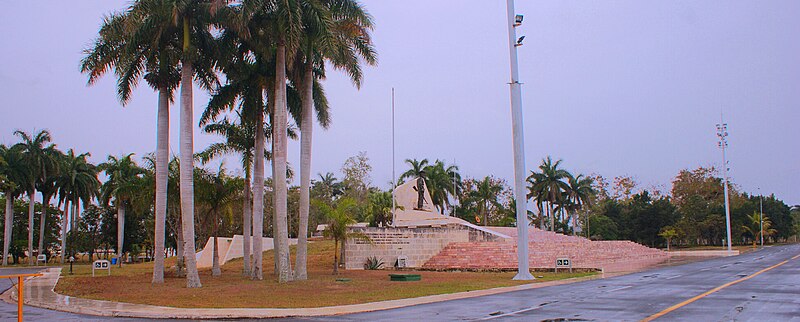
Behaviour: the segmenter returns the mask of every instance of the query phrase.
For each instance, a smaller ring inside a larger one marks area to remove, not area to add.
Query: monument
[[[401,259],[405,259],[406,267],[420,267],[430,258],[436,255],[445,247],[453,242],[488,241],[501,241],[511,238],[506,235],[474,225],[462,219],[441,214],[436,211],[424,178],[419,177],[402,184],[395,188],[394,193],[396,206],[393,224],[389,227],[359,227],[351,226],[350,229],[360,232],[369,237],[370,241],[351,239],[347,240],[345,247],[346,269],[363,269],[363,263],[370,257],[376,257],[393,266]]]

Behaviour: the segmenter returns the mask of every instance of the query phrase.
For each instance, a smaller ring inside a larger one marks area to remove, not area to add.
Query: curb
[[[346,305],[311,308],[181,308],[85,299],[61,295],[55,292],[54,288],[60,276],[61,268],[50,268],[45,271],[45,275],[31,279],[30,287],[38,286],[38,290],[25,290],[31,297],[25,300],[25,304],[37,307],[65,312],[98,316],[166,319],[230,319],[263,318],[306,317],[340,315],[385,310],[432,303],[519,291],[586,281],[604,278],[603,274],[545,282],[456,293],[434,295],[412,298]],[[2,298],[7,302],[16,293],[12,288],[2,294]]]

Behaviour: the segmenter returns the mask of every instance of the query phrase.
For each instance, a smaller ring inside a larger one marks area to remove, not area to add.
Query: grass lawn
[[[340,270],[340,275],[332,275],[333,241],[317,241],[309,244],[308,268],[309,280],[277,284],[273,266],[273,251],[264,252],[264,281],[252,281],[242,276],[242,259],[231,261],[222,267],[222,276],[212,278],[210,269],[201,270],[200,275],[203,287],[195,289],[185,288],[185,278],[176,277],[173,270],[167,269],[164,285],[151,285],[152,263],[132,264],[120,268],[114,267],[111,276],[105,276],[106,271],[100,271],[97,277],[91,277],[91,265],[75,265],[75,275],[68,275],[68,265],[62,271],[62,277],[56,287],[56,293],[84,298],[177,307],[196,308],[248,307],[253,308],[289,308],[316,307],[351,304],[460,292],[586,276],[596,273],[534,273],[541,277],[533,281],[513,281],[514,272],[443,272],[417,271],[422,277],[422,281],[406,282],[390,282],[388,275],[392,270],[366,270],[350,271]],[[337,282],[336,278],[350,278],[350,282]],[[174,259],[167,259],[167,267],[174,265]]]

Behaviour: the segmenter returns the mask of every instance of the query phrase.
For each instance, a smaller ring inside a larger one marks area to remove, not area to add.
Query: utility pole
[[[528,232],[527,203],[527,197],[525,191],[525,163],[522,101],[517,62],[517,47],[521,46],[524,36],[517,39],[515,28],[522,24],[523,16],[515,14],[514,5],[514,0],[507,0],[508,36],[510,58],[511,76],[510,88],[513,144],[516,211],[516,218],[518,234],[517,242],[518,272],[513,280],[530,280],[534,279],[529,270]]]
[[[392,185],[391,189],[392,201],[392,226],[396,226],[396,218],[395,211],[396,207],[395,190],[396,186],[395,163],[395,91],[392,87],[392,161],[391,159],[392,167]]]
[[[760,192],[760,188],[759,187],[760,203],[760,242],[762,249],[764,244],[763,220],[763,196]]]
[[[728,134],[727,129],[727,125],[724,121],[721,114],[721,122],[716,125],[717,131],[717,135],[719,139],[718,145],[722,152],[723,186],[724,184],[724,196],[726,219],[727,244],[728,256],[732,251],[731,231],[730,220],[729,198],[728,189],[728,166],[726,158],[727,138]]]
[[[453,174],[453,206],[451,210],[450,216],[455,216],[455,210],[457,199],[457,185],[456,176],[456,172],[454,169]],[[455,158],[453,164],[455,170],[456,163]]]

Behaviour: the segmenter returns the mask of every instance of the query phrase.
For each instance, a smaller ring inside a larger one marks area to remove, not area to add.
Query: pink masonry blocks
[[[554,268],[556,258],[566,257],[571,259],[573,267],[580,268],[595,268],[607,271],[615,271],[634,270],[638,268],[659,263],[668,259],[669,255],[665,252],[628,241],[592,241],[582,237],[565,235],[544,231],[531,227],[529,231],[530,267],[535,268]],[[510,227],[489,227],[489,229],[513,237],[509,240],[496,242],[455,242],[448,245],[441,251],[424,263],[423,268],[436,269],[511,269],[516,268],[516,228]]]

